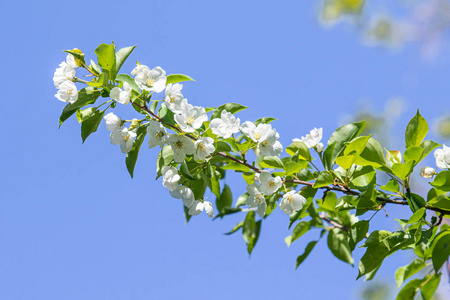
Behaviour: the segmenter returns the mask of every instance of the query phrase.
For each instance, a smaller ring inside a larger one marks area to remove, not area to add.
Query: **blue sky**
[[[65,104],[56,100],[52,77],[55,69],[65,57],[63,49],[80,48],[91,59],[98,44],[114,41],[118,47],[139,45],[121,70],[131,72],[136,60],[150,66],[161,66],[169,73],[183,73],[195,78],[196,82],[184,84],[183,94],[195,105],[218,106],[227,102],[237,102],[250,107],[238,114],[242,121],[268,116],[279,119],[272,124],[280,134],[280,140],[285,147],[293,138],[302,136],[314,127],[323,127],[325,141],[344,117],[353,114],[362,99],[370,99],[374,112],[383,112],[386,101],[393,97],[404,97],[406,105],[404,116],[397,121],[393,131],[400,140],[408,120],[418,108],[427,119],[432,120],[448,111],[448,82],[449,58],[442,55],[433,62],[423,62],[414,44],[398,54],[362,46],[352,27],[344,25],[327,31],[317,23],[316,10],[318,1],[203,1],[78,1],[0,1],[0,25],[4,28],[1,51],[2,81],[0,112],[4,127],[2,135],[0,186],[0,300],[42,299],[253,299],[356,299],[363,282],[355,282],[357,270],[333,258],[324,239],[301,267],[295,272],[295,261],[309,241],[317,238],[319,232],[310,232],[287,249],[283,240],[289,233],[287,216],[278,211],[263,223],[261,236],[251,258],[247,254],[243,238],[237,234],[230,236],[222,235],[245,217],[239,214],[213,222],[204,214],[197,216],[185,227],[182,207],[179,201],[172,199],[160,181],[154,181],[157,150],[142,149],[133,180],[127,173],[123,155],[117,146],[111,145],[104,124],[82,145],[79,126],[75,119],[68,120],[58,131],[58,117]],[[393,282],[395,268],[408,262],[409,255],[397,255],[388,259],[378,277]],[[389,207],[390,218],[377,214],[376,225],[395,229],[394,218],[403,216],[399,208]],[[225,183],[232,185],[234,198],[245,192],[245,186],[237,176],[230,176]],[[134,116],[132,112],[123,110],[126,118]]]

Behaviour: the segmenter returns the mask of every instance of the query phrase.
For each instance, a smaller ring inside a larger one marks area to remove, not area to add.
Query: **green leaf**
[[[291,235],[285,238],[285,243],[286,243],[288,247],[296,240],[302,236],[307,232],[310,230],[310,222],[302,221],[296,225]]]
[[[276,156],[265,156],[261,162],[260,161],[260,166],[264,168],[271,168],[280,169],[284,169],[284,165],[280,158]]]
[[[332,192],[327,192],[324,200],[322,201],[317,201],[317,203],[319,206],[319,211],[327,211],[333,213],[335,212],[335,208],[337,203],[337,198],[336,193]]]
[[[270,117],[263,117],[258,119],[254,122],[255,126],[259,125],[260,124],[267,124],[273,121],[277,120],[277,119]]]
[[[347,237],[345,233],[341,230],[337,228],[334,228],[330,231],[329,231],[327,243],[329,248],[334,255],[339,259],[352,265],[353,266],[354,261],[352,255],[349,245],[347,241]]]
[[[441,146],[442,145],[434,142],[435,141],[427,140],[426,140],[421,143],[420,147],[424,148],[423,155],[422,154],[422,159],[424,158],[436,148]]]
[[[448,258],[450,254],[450,232],[444,232],[444,233],[438,236],[433,243],[432,248],[432,255],[431,260],[432,258],[433,267],[436,273],[437,273],[444,263]]]
[[[410,161],[415,161],[415,165],[422,160],[422,155],[425,149],[419,146],[415,146],[417,147],[411,147],[406,149],[403,156],[404,160],[406,163]]]
[[[140,93],[139,87],[138,86],[135,81],[130,75],[126,74],[119,74],[118,76],[117,74],[115,81],[122,82],[127,82],[133,90],[139,93]]]
[[[308,243],[303,254],[297,257],[296,266],[296,270],[302,262],[306,259],[313,249],[318,242],[319,241],[313,241],[309,243]]]
[[[351,251],[355,250],[356,245],[365,238],[369,228],[369,221],[365,220],[362,220],[352,225],[348,232],[349,240],[349,246]]]
[[[421,285],[423,281],[422,279],[413,279],[406,284],[399,293],[396,298],[396,300],[410,300],[414,299],[415,296],[419,290]]]
[[[375,180],[376,172],[371,166],[366,166],[364,167],[360,167],[355,171],[351,177],[351,184],[357,188],[361,190],[365,190],[369,186],[371,182]]]
[[[110,44],[112,45],[106,44],[100,44],[94,51],[97,56],[98,60],[98,64],[102,67],[102,72],[108,71],[111,81],[115,79],[116,71],[115,48],[114,43]]]
[[[195,199],[203,199],[206,188],[206,182],[202,179],[199,179],[195,180],[189,180],[188,183],[188,187],[193,191]]]
[[[424,282],[421,288],[421,293],[423,300],[430,300],[434,294],[439,285],[441,276],[441,273],[438,274],[430,275],[424,278]],[[429,276],[432,276],[431,280],[430,278],[429,280]]]
[[[426,205],[425,200],[419,195],[412,193],[408,193],[404,196],[406,196],[408,204],[409,205],[412,212],[415,212]]]
[[[248,172],[252,170],[248,167],[239,163],[235,162],[231,162],[222,167],[223,170],[232,170],[244,172]]]
[[[244,221],[240,222],[234,226],[230,232],[224,234],[226,235],[230,235],[234,233],[243,227],[244,223]]]
[[[373,271],[379,267],[382,263],[385,258],[401,248],[406,245],[414,242],[413,239],[404,239],[404,232],[396,232],[392,233],[388,231],[382,230],[372,232],[367,240],[363,246],[368,248],[359,263],[359,274],[357,279]]]
[[[180,74],[171,74],[167,76],[166,85],[171,84],[172,84],[185,81],[195,81],[194,79],[186,75]]]
[[[293,156],[298,154],[298,157],[303,160],[312,161],[312,158],[309,150],[307,146],[302,142],[293,142],[293,143],[289,145],[286,149],[286,151],[289,155]]]
[[[364,121],[356,123],[348,124],[340,127],[332,134],[328,141],[328,145],[335,143],[333,150],[330,157],[331,165],[335,162],[335,160],[340,154],[346,146],[344,143],[349,142],[359,135],[364,127]]]
[[[255,246],[259,236],[261,224],[261,220],[257,222],[255,222],[255,212],[253,211],[249,211],[246,216],[243,226],[243,236],[245,241],[247,245],[247,249],[249,254],[253,251],[254,247]]]
[[[134,49],[135,49],[136,45],[133,46],[122,48],[115,53],[115,59],[116,67],[115,74],[117,74],[124,63]]]
[[[413,170],[414,166],[414,161],[410,161],[406,163],[394,163],[392,166],[392,170],[394,174],[402,180],[405,180],[410,174]]]
[[[390,171],[390,169],[385,166],[386,162],[383,149],[380,143],[374,138],[370,138],[366,145],[365,149],[361,152],[360,156],[356,159],[355,164],[363,166],[372,166],[377,169],[384,171]]]
[[[409,278],[425,267],[427,265],[420,259],[415,259],[409,264],[398,268],[395,274],[395,278],[396,282],[398,288]]]
[[[73,55],[75,59],[76,64],[81,67],[80,62],[84,64],[85,64],[85,55],[81,50],[77,49],[74,49],[70,50],[64,50],[62,51]]]
[[[314,184],[313,187],[316,188],[324,187],[334,183],[334,177],[327,171],[322,171],[319,175]]]
[[[62,123],[75,113],[79,108],[95,103],[95,102],[100,95],[100,91],[96,90],[92,88],[84,88],[79,91],[77,101],[72,104],[70,103],[65,106],[61,115],[59,119],[59,128],[62,124]]]
[[[184,160],[180,165],[180,172],[182,175],[190,180],[195,180],[198,178],[196,178],[192,175],[188,166],[186,162],[186,160]]]
[[[214,144],[216,144],[216,151],[214,152],[230,152],[232,151],[231,146],[227,143],[223,141],[218,141]]]
[[[234,114],[238,112],[247,108],[246,106],[241,105],[237,103],[227,103],[218,107],[213,113],[211,117],[211,120],[216,118],[220,118],[221,116],[222,111],[225,110],[230,113]]]
[[[393,192],[395,193],[399,191],[399,184],[396,179],[391,179],[386,185],[382,186],[380,186],[380,189],[387,191]]]
[[[405,142],[406,148],[417,146],[420,146],[426,135],[428,131],[428,125],[425,119],[420,115],[419,110],[418,110],[415,116],[412,118],[407,126],[405,134]]]
[[[434,187],[437,188],[443,191],[450,191],[450,171],[445,170],[438,173],[433,182],[429,183]]]
[[[92,133],[97,131],[97,129],[103,118],[105,111],[94,110],[90,115],[87,115],[83,116],[83,121],[81,125],[81,135],[83,142],[84,143],[88,136]]]
[[[297,162],[289,161],[284,164],[284,168],[286,175],[287,176],[298,173],[301,169],[303,169],[307,167],[308,163],[307,161],[301,161]]]
[[[407,221],[407,225],[410,224],[416,223],[420,221],[425,215],[425,207],[423,207],[421,208],[415,212],[413,214],[410,218],[408,222]]]
[[[232,203],[232,194],[231,190],[228,185],[225,184],[221,194],[220,193],[220,197],[216,200],[216,205],[219,212],[222,213],[226,207],[231,207]]]
[[[126,163],[127,169],[131,177],[133,178],[134,170],[136,162],[138,157],[139,151],[146,134],[146,126],[142,126],[137,129],[136,136],[136,138],[133,144],[133,148],[127,153],[126,158]]]
[[[80,124],[85,120],[86,120],[92,116],[95,112],[98,109],[95,107],[90,107],[83,110],[78,110],[76,111],[76,115],[77,119]]]

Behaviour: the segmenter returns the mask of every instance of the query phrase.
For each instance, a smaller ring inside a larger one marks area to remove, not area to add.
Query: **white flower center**
[[[155,133],[155,136],[157,140],[161,140],[164,136],[165,135],[164,132],[160,131],[159,131]]]
[[[175,101],[175,96],[171,95],[173,96],[168,97],[170,98],[170,103],[174,103]]]
[[[175,147],[178,149],[182,149],[183,147],[183,143],[180,141],[178,141],[175,143]]]
[[[267,139],[261,143],[261,146],[264,147],[268,147],[270,145],[270,141]]]
[[[256,195],[255,199],[260,203],[262,203],[264,198],[265,197],[261,194],[257,194],[259,195]]]
[[[129,139],[130,135],[124,135],[126,136],[122,136],[123,141],[127,142]]]
[[[293,198],[291,194],[290,196],[288,196],[289,203],[292,203],[293,202]]]
[[[67,95],[70,96],[72,95],[73,91],[73,89],[69,89],[68,91],[67,89]]]
[[[255,133],[254,136],[256,140],[260,139],[262,135],[260,134],[262,133]]]
[[[187,126],[188,125],[192,125],[192,124],[195,120],[195,118],[193,116],[189,116],[186,121]]]
[[[148,78],[147,81],[147,85],[151,87],[154,83],[154,79],[152,78]]]
[[[199,143],[198,145],[198,149],[201,151],[206,151],[206,147],[203,143]]]
[[[272,187],[275,185],[275,184],[274,180],[270,180],[268,183],[269,186]]]

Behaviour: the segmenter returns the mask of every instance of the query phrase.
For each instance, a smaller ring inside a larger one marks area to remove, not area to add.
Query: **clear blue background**
[[[388,98],[402,96],[407,102],[405,114],[397,123],[395,144],[402,146],[402,131],[417,108],[430,121],[448,111],[448,82],[449,58],[443,55],[433,62],[423,62],[416,47],[409,47],[399,54],[391,54],[381,49],[363,47],[351,25],[325,31],[317,22],[317,1],[75,1],[0,1],[0,24],[2,29],[1,60],[0,116],[2,121],[0,191],[0,300],[45,299],[357,299],[363,281],[355,282],[358,270],[332,257],[323,239],[300,269],[294,270],[296,257],[302,253],[307,242],[318,237],[319,231],[308,233],[288,249],[283,241],[288,232],[288,217],[279,210],[263,223],[260,239],[250,259],[241,235],[222,235],[244,218],[243,214],[212,222],[204,213],[196,217],[185,227],[181,201],[172,199],[160,181],[154,181],[157,150],[142,149],[133,180],[127,173],[123,155],[117,146],[111,145],[104,124],[82,145],[79,124],[72,118],[58,130],[58,117],[65,104],[56,100],[52,77],[55,69],[65,58],[64,49],[81,48],[91,59],[98,44],[114,41],[119,48],[139,44],[122,70],[129,73],[137,61],[150,66],[161,66],[169,73],[186,73],[198,81],[184,84],[184,95],[194,105],[215,106],[228,102],[238,102],[250,108],[238,114],[242,121],[268,116],[280,119],[273,123],[285,148],[293,138],[302,136],[314,127],[323,127],[325,141],[345,115],[353,115],[360,99],[371,99],[374,112],[382,112]],[[409,255],[397,255],[387,259],[378,276],[392,283],[395,268],[408,262]],[[375,217],[377,224],[395,230],[394,218],[403,216],[401,209],[387,207],[390,217],[385,219],[382,212]],[[225,181],[232,186],[235,199],[246,190],[242,181],[232,176]],[[129,109],[122,117],[136,116]]]

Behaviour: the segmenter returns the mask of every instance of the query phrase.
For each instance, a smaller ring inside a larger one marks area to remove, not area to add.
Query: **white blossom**
[[[207,156],[214,152],[215,148],[213,144],[214,140],[212,138],[208,137],[200,137],[194,144],[195,148],[194,157],[195,160],[199,160],[203,161],[205,160]]]
[[[278,141],[279,137],[279,135],[274,128],[269,133],[267,138],[258,145],[258,148],[260,155],[269,156],[279,156],[283,150],[283,148],[282,144]]]
[[[170,195],[175,198],[180,199],[182,200],[184,205],[188,208],[190,208],[193,204],[195,199],[193,191],[189,188],[185,186],[179,186],[173,190],[170,191]]]
[[[311,132],[304,137],[301,137],[301,139],[296,138],[291,141],[296,142],[302,141],[308,148],[313,148],[317,146],[321,140],[322,138],[323,133],[323,129],[322,128],[316,129],[318,128],[314,128],[314,129],[310,131]],[[322,151],[323,149],[323,143],[322,145]]]
[[[247,187],[247,191],[250,195],[248,196],[246,200],[246,204],[251,208],[258,207],[257,210],[260,217],[264,216],[266,211],[267,205],[264,195],[260,190],[260,186],[255,183],[252,184],[248,186]]]
[[[110,140],[113,145],[120,145],[121,147],[121,152],[123,153],[127,153],[132,149],[133,145],[133,140],[136,136],[136,134],[135,130],[129,130],[128,128],[124,128],[120,130],[115,130],[111,132],[110,136]]]
[[[118,116],[111,112],[104,117],[104,118],[106,125],[106,129],[110,131],[120,131],[122,128],[122,120]]]
[[[223,137],[225,139],[230,138],[232,134],[239,132],[240,119],[235,117],[232,113],[228,112],[224,109],[221,113],[221,118],[216,118],[211,121],[209,126],[213,133],[219,137]]]
[[[421,167],[420,176],[421,176],[428,179],[432,178],[436,173],[434,168],[428,167],[423,167],[422,169]]]
[[[442,169],[446,169],[450,168],[450,147],[448,147],[445,145],[443,145],[443,149],[438,149],[434,151],[434,155],[436,160],[436,164],[438,168]]]
[[[259,179],[261,183],[260,190],[266,195],[270,195],[277,191],[282,185],[282,181],[280,177],[279,176],[275,177],[273,177],[271,173],[267,171],[262,171],[260,175]]]
[[[167,78],[166,73],[162,68],[158,67],[151,69],[144,65],[138,65],[131,73],[132,75],[136,75],[135,80],[136,84],[142,89],[150,92],[154,92],[158,93],[163,91],[165,87]]]
[[[290,215],[291,214],[295,211],[302,209],[303,205],[306,204],[306,200],[303,196],[299,194],[294,191],[290,191],[284,195],[283,196],[281,203],[279,205],[283,212]]]
[[[115,87],[111,90],[110,95],[111,99],[112,99],[122,104],[127,105],[130,101],[132,89],[130,85],[126,82],[123,82],[123,90],[118,87]]]
[[[59,88],[62,83],[66,81],[70,81],[74,78],[76,73],[75,69],[65,62],[61,62],[58,68],[54,71],[53,81],[56,88]]]
[[[207,201],[195,200],[193,204],[189,209],[189,212],[188,210],[189,215],[196,215],[200,214],[204,209],[210,218],[213,217],[213,207],[211,202]]]
[[[194,106],[191,105],[186,102],[183,102],[178,113],[173,116],[176,122],[184,132],[193,132],[197,129],[201,127],[204,122],[208,120],[204,107]]]
[[[266,140],[269,134],[272,129],[272,127],[270,124],[266,124],[262,123],[257,126],[253,123],[249,121],[247,121],[242,124],[240,128],[243,133],[248,137],[252,139],[253,141],[258,143],[263,141]]]
[[[174,161],[177,163],[183,162],[185,158],[185,155],[190,155],[194,154],[195,148],[194,144],[191,139],[185,136],[179,135],[172,135],[167,139],[167,143],[170,144],[174,153]]]
[[[165,93],[165,102],[168,109],[175,113],[181,112],[180,111],[181,107],[181,103],[185,100],[182,95],[181,90],[184,86],[181,84],[175,83],[177,84],[169,84],[166,86]]]
[[[71,67],[75,69],[79,67],[76,62],[75,57],[71,54],[69,53],[66,58],[66,63]]]
[[[163,186],[172,191],[176,189],[178,187],[179,181],[181,178],[178,174],[178,170],[174,167],[164,166],[161,172],[163,176]]]
[[[323,142],[322,144],[321,142],[317,144],[316,146],[316,150],[319,154],[320,153],[323,151]]]
[[[147,128],[147,134],[149,137],[149,148],[153,148],[157,145],[159,145],[161,149],[165,144],[168,137],[168,134],[165,127],[159,122],[154,120],[150,120],[149,125]]]
[[[61,101],[66,102],[73,103],[71,104],[75,103],[78,98],[78,91],[76,86],[72,81],[66,80],[59,85],[59,89],[55,97]]]

